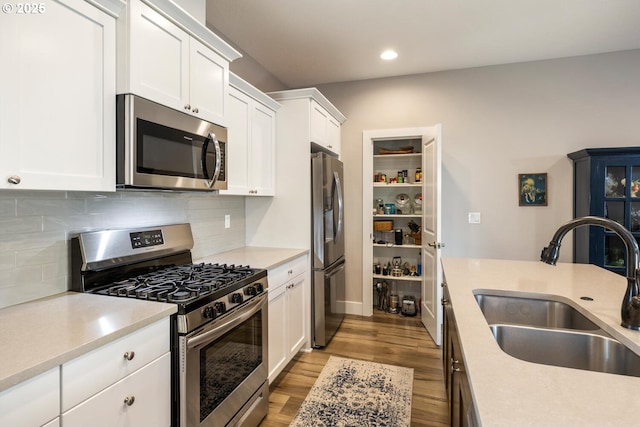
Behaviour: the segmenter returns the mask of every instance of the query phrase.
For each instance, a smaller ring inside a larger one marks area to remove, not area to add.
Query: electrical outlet
[[[479,212],[469,212],[468,215],[468,222],[471,224],[480,224],[481,222],[481,213]]]
[[[225,220],[225,228],[230,228],[230,215],[228,214],[226,214],[224,218]]]

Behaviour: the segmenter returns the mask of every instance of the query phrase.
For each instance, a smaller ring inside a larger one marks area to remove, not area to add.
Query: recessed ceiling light
[[[385,50],[380,56],[381,59],[386,60],[392,60],[396,58],[397,58],[398,54],[393,50]]]

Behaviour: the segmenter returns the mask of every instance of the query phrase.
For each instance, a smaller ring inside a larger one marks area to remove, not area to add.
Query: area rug
[[[411,418],[411,402],[413,382],[413,369],[402,367],[331,356],[302,404],[290,426],[301,427],[315,426],[348,427],[371,426],[409,426]]]

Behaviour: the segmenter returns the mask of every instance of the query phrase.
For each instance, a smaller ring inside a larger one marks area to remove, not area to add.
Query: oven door
[[[224,317],[210,323],[181,339],[181,353],[185,355],[186,365],[180,369],[184,374],[181,379],[180,408],[181,427],[202,427],[225,426],[235,417],[234,425],[242,425],[244,420],[262,419],[268,409],[268,385],[266,385],[268,373],[267,353],[268,349],[267,326],[267,294],[265,293],[249,301],[245,306]],[[264,412],[260,414],[241,414],[245,411],[250,412]]]

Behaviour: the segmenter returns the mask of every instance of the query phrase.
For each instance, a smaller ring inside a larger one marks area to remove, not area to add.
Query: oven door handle
[[[229,320],[219,325],[215,322],[210,326],[202,330],[192,337],[187,339],[186,345],[188,350],[195,348],[200,345],[209,343],[221,336],[242,323],[266,306],[267,298],[267,293],[265,292],[262,296],[257,297],[250,302],[238,312],[233,314]]]

